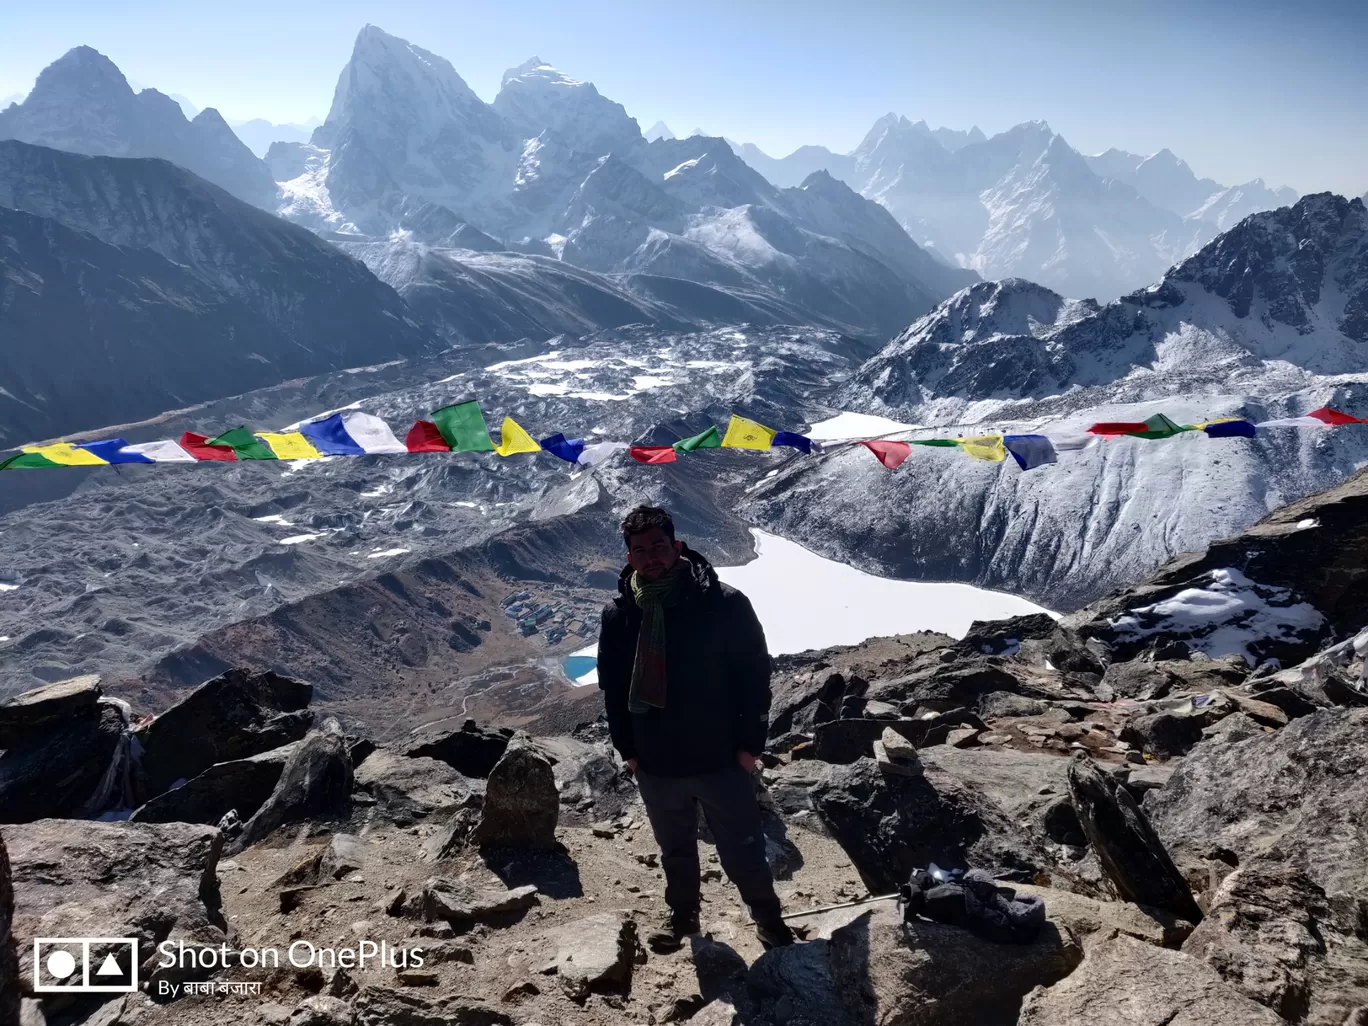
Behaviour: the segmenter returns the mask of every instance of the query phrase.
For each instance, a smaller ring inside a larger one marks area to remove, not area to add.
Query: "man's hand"
[[[625,761],[630,772],[635,775],[637,771],[638,762],[638,758],[630,758]]]
[[[748,773],[754,773],[759,761],[758,757],[746,751],[737,751],[737,760],[740,766]]]

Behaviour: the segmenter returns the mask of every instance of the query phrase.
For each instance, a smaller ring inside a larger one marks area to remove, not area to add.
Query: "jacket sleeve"
[[[604,695],[605,706],[612,743],[624,760],[636,757],[634,733],[628,701],[635,648],[628,643],[625,617],[612,603],[603,609],[600,628],[597,663],[599,686]]]
[[[772,666],[763,629],[748,598],[739,592],[734,595],[727,626],[728,648],[727,655],[731,687],[735,688],[738,748],[758,757],[764,751],[767,739],[771,693],[770,681]]]

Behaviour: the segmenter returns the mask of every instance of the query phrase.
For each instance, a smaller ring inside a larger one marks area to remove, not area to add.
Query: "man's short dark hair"
[[[642,505],[635,508],[624,518],[621,526],[625,543],[630,549],[630,538],[634,535],[641,534],[656,528],[662,529],[671,541],[675,541],[675,531],[673,521],[669,513],[663,508]]]

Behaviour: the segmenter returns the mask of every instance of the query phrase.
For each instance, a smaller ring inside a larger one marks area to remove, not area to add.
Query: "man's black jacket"
[[[630,567],[624,569],[619,580],[619,596],[603,610],[598,653],[599,685],[604,694],[612,741],[623,758],[638,758],[640,771],[657,776],[690,776],[734,766],[740,749],[758,755],[764,750],[768,727],[771,663],[762,628],[746,595],[720,582],[709,562],[686,546],[680,559],[688,561],[679,601],[665,609],[667,688],[666,707],[635,715],[628,712],[628,698],[642,614],[630,592]]]

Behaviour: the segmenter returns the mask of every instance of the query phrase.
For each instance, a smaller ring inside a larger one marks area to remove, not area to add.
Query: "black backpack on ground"
[[[999,886],[988,871],[977,869],[969,871],[957,880],[943,871],[934,876],[924,870],[916,870],[899,892],[905,922],[919,916],[941,923],[966,928],[978,935],[996,943],[1032,943],[1045,923],[1046,913],[1043,899],[1032,895],[1018,895],[1013,888]]]

